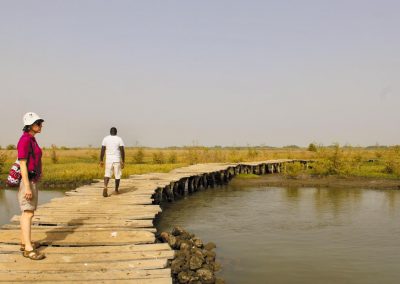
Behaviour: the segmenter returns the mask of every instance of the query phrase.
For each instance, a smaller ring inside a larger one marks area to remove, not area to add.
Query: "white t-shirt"
[[[123,140],[118,136],[115,136],[109,135],[104,138],[101,145],[106,147],[106,162],[108,163],[112,163],[117,162],[117,163],[121,162],[121,157],[120,146],[124,146]]]

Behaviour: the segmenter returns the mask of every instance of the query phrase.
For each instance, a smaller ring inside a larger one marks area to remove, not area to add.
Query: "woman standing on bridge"
[[[41,132],[43,120],[35,113],[29,112],[24,115],[23,120],[24,124],[23,133],[17,145],[19,163],[22,177],[18,193],[18,199],[20,208],[22,213],[20,218],[21,234],[21,249],[23,256],[35,260],[40,260],[45,258],[44,254],[40,253],[36,250],[40,245],[31,242],[31,229],[32,219],[38,203],[38,190],[36,185],[41,176],[42,170],[42,165],[41,161],[42,155],[42,151],[35,139],[35,135]]]

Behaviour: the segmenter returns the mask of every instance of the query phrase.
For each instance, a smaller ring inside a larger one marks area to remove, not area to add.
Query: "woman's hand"
[[[20,167],[21,171],[22,181],[25,187],[25,194],[24,196],[26,200],[31,200],[32,198],[32,191],[30,187],[30,183],[28,175],[27,161],[25,159],[21,159],[23,160],[20,160]]]
[[[31,200],[33,196],[32,193],[31,189],[30,189],[29,185],[28,185],[25,190],[25,199],[27,200]]]

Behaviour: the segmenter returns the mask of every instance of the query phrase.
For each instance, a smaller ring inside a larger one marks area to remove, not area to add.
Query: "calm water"
[[[15,215],[20,215],[20,211],[17,199],[17,190],[7,189],[0,189],[0,226],[9,223],[10,219]],[[70,190],[65,188],[61,189],[57,189],[41,190],[39,187],[39,204],[47,203],[51,199],[56,197],[60,197],[64,196],[64,192]]]
[[[221,188],[208,189],[166,206],[158,224],[160,230],[170,230],[173,225],[180,225],[194,233],[205,241],[214,241],[217,245],[217,260],[223,264],[223,270],[219,275],[230,283],[399,283],[400,273],[400,191],[393,190],[339,189],[311,188],[239,187],[232,185]]]

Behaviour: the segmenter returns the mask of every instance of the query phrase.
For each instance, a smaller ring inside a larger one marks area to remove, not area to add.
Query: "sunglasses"
[[[38,121],[33,124],[36,125],[40,127],[42,126],[42,121]]]

